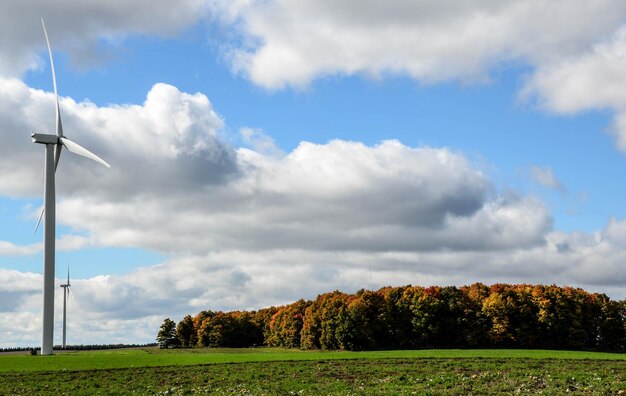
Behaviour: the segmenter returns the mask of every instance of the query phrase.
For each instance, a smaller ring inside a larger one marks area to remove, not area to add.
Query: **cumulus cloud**
[[[626,27],[622,27],[607,40],[596,44],[584,51],[550,64],[542,65],[527,83],[525,88],[527,93],[541,93],[542,105],[552,111],[567,113],[572,113],[588,109],[603,109],[626,103],[626,96],[620,88],[619,81],[624,79],[624,65],[626,61]]]
[[[78,193],[83,197],[93,194],[112,200],[138,198],[145,194],[166,194],[175,189],[182,189],[215,183],[236,172],[235,152],[218,137],[223,121],[213,110],[208,98],[201,94],[186,94],[169,85],[157,83],[148,94],[144,105],[131,105],[99,107],[89,102],[78,103],[69,98],[61,98],[61,108],[66,136],[95,151],[113,166],[110,170],[96,166],[85,166],[87,160],[64,151],[58,170],[58,190],[61,195],[69,196]],[[32,89],[16,79],[0,79],[0,119],[6,127],[1,131],[4,141],[0,149],[3,159],[0,163],[0,194],[18,197],[41,195],[43,149],[30,143],[29,131],[48,133],[54,130],[54,94]]]
[[[237,174],[218,183],[164,192],[157,196],[147,196],[143,190],[151,188],[128,181],[118,182],[125,187],[124,196],[138,195],[140,199],[107,201],[96,195],[65,197],[58,205],[59,217],[72,228],[87,230],[92,240],[106,246],[137,246],[169,252],[192,252],[199,254],[216,249],[270,250],[275,249],[344,250],[385,250],[502,249],[514,246],[541,244],[545,232],[551,228],[551,218],[543,203],[524,197],[497,195],[488,179],[460,154],[446,149],[410,148],[396,141],[386,141],[372,148],[356,142],[333,141],[323,145],[304,143],[284,157],[267,156],[247,149],[237,149]],[[133,169],[136,159],[130,156],[120,166]],[[195,178],[192,174],[180,177]]]
[[[258,85],[271,89],[287,86],[303,86],[319,76],[360,74],[376,76],[391,73],[407,75],[425,82],[433,82],[450,79],[479,80],[487,78],[489,69],[500,62],[520,60],[534,65],[551,61],[565,55],[578,52],[618,28],[626,15],[626,5],[616,0],[604,0],[591,3],[582,1],[475,1],[471,2],[394,0],[383,3],[376,1],[344,1],[288,0],[215,2],[209,3],[216,18],[240,30],[244,45],[235,45],[230,54],[234,68],[242,72]]]
[[[62,157],[58,171],[58,221],[77,230],[88,231],[88,236],[74,236],[63,241],[67,249],[88,245],[142,247],[168,252],[188,252],[203,253],[210,249],[330,249],[400,250],[477,249],[500,249],[515,245],[541,243],[543,233],[551,227],[550,215],[540,203],[523,197],[499,197],[487,177],[461,154],[448,149],[410,148],[394,140],[370,147],[357,142],[333,141],[326,144],[302,143],[289,154],[230,147],[220,135],[223,122],[205,95],[183,93],[166,84],[155,84],[143,104],[99,107],[91,103],[62,98],[61,105],[66,135],[98,153],[112,165],[111,169],[101,168],[67,152]],[[17,80],[0,79],[0,108],[13,108],[0,115],[4,124],[9,126],[0,151],[6,171],[0,174],[0,194],[21,197],[40,196],[42,149],[28,141],[26,130],[46,131],[54,119],[53,94],[32,89]],[[270,139],[250,129],[245,136],[266,151],[275,147]],[[457,237],[464,234],[476,236],[471,240]]]
[[[94,50],[105,45],[116,45],[129,35],[138,34],[151,34],[166,36],[178,33],[200,19],[205,12],[204,2],[197,0],[186,0],[177,2],[175,7],[168,1],[137,0],[122,2],[100,2],[94,1],[72,2],[51,2],[43,0],[27,0],[17,2],[9,1],[0,3],[0,76],[19,76],[26,70],[39,67],[42,59],[36,54],[45,48],[40,18],[44,17],[52,44],[56,50],[70,52],[72,61],[77,64],[93,63],[95,59],[101,59],[105,55]]]
[[[587,50],[565,58],[557,62],[543,65],[530,77],[521,93],[523,97],[536,99],[539,105],[552,112],[567,114],[588,110],[604,110],[608,109],[614,111],[614,123],[612,131],[619,149],[626,152],[626,82],[626,27],[622,27],[608,39],[597,44]]]

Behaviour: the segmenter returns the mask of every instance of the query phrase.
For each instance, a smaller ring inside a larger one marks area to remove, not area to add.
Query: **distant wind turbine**
[[[44,272],[43,299],[43,322],[41,355],[50,355],[53,351],[54,301],[55,251],[55,173],[60,158],[62,147],[64,147],[73,153],[89,158],[109,167],[111,166],[100,158],[86,149],[66,138],[63,134],[56,78],[51,48],[44,22],[42,17],[42,24],[49,54],[56,104],[56,135],[33,133],[31,135],[33,143],[45,144],[44,193],[44,206],[40,220],[44,216]]]
[[[63,288],[63,323],[62,344],[62,348],[65,349],[66,347],[66,334],[67,314],[66,316],[67,301],[69,297],[71,289],[70,288],[70,281],[69,268],[68,266],[67,277],[67,281],[65,284],[61,284],[60,287]]]

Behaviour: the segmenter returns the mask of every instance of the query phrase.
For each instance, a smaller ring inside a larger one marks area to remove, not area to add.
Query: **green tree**
[[[178,340],[176,336],[176,323],[168,318],[166,318],[161,326],[156,338],[160,348],[166,348],[178,345]]]
[[[583,327],[582,314],[583,306],[585,303],[584,294],[588,294],[581,289],[575,289],[568,287],[563,288],[555,285],[537,287],[543,291],[538,295],[539,317],[539,322],[542,327],[543,340],[545,344],[541,347],[558,348],[570,348],[579,349],[585,346],[588,337],[587,330]]]
[[[232,317],[224,312],[216,312],[213,316],[208,316],[202,321],[198,331],[198,344],[203,347],[223,347],[227,343],[226,334],[229,333],[229,328],[232,327]]]
[[[224,346],[233,347],[250,347],[263,345],[263,329],[254,321],[254,317],[252,313],[245,311],[242,312],[236,311],[231,313],[234,322],[232,327],[228,330],[232,331],[227,338],[228,345]]]
[[[261,345],[263,341],[263,336],[262,329],[255,324],[252,319],[252,314],[248,312],[236,312],[218,312],[211,316],[207,316],[202,322],[198,331],[198,344],[203,347],[250,347],[256,345]]]
[[[384,298],[383,320],[388,337],[379,341],[379,346],[383,348],[409,348],[413,347],[413,333],[409,305],[403,298],[405,292],[412,286],[405,286],[401,287],[386,287],[378,291]]]
[[[476,332],[485,330],[480,328],[481,323],[480,316],[481,306],[475,303],[465,292],[465,291],[454,286],[448,286],[440,289],[439,296],[440,303],[438,313],[440,324],[440,329],[437,342],[439,346],[446,347],[458,347],[477,346],[479,342],[479,338]]]
[[[489,296],[489,287],[480,283],[475,283],[469,286],[465,286],[460,288],[466,298],[467,310],[469,316],[468,323],[464,323],[465,331],[464,335],[468,346],[485,346],[489,344],[488,337],[488,333],[490,328],[488,318],[486,318],[482,311],[483,300]]]
[[[441,337],[444,330],[444,326],[442,321],[445,309],[445,302],[441,298],[441,288],[436,286],[432,286],[421,290],[413,296],[413,301],[411,301],[411,309],[413,328],[415,332],[416,340],[416,345],[421,348],[429,348],[441,346]]]
[[[598,334],[599,344],[600,349],[626,351],[626,300],[622,301],[611,301],[605,295],[601,295],[601,320],[599,324],[599,330]]]
[[[347,309],[348,301],[353,296],[337,291],[332,293],[326,294],[322,301],[320,309],[320,345],[322,349],[331,350],[346,349],[346,343],[348,335],[348,316]]]
[[[360,290],[357,294],[355,298],[351,298],[347,305],[347,325],[345,329],[346,333],[342,339],[342,348],[350,350],[361,350],[376,349],[385,344],[389,338],[389,332],[385,322],[385,300],[382,293],[364,290]]]
[[[190,315],[186,315],[178,324],[176,327],[176,336],[178,339],[181,346],[186,347],[191,347],[196,346],[197,342],[197,330],[194,326],[194,320]]]

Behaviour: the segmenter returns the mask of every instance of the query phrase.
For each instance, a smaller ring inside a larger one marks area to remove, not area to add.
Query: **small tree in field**
[[[190,315],[186,315],[178,324],[176,327],[176,335],[179,342],[182,347],[192,347],[196,346],[197,342],[197,331],[194,326],[194,320]]]
[[[178,339],[176,336],[176,323],[168,318],[166,318],[161,326],[156,338],[160,348],[167,348],[171,346],[178,346]]]

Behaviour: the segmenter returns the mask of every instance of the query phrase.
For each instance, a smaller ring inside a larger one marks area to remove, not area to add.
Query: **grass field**
[[[626,394],[626,354],[555,351],[503,350],[440,350],[353,352],[330,352],[264,349],[169,350],[139,349],[107,351],[59,353],[53,356],[0,355],[0,394],[120,394],[166,394],[170,395],[205,394],[307,394],[491,394],[495,393],[542,394]]]

